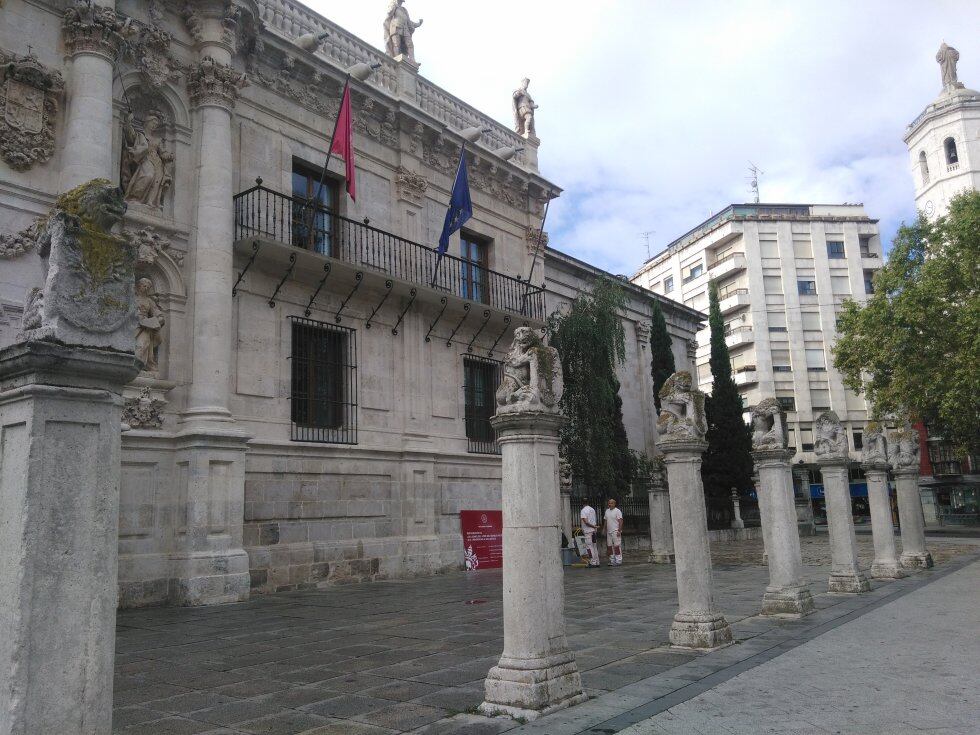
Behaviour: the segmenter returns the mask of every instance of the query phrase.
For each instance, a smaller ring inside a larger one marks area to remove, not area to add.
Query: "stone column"
[[[122,39],[118,32],[121,26],[114,9],[115,0],[97,0],[89,8],[70,6],[64,16],[63,31],[65,45],[71,62],[67,92],[67,104],[62,153],[60,191],[66,191],[93,179],[115,180],[115,173],[112,169],[113,152],[113,105],[112,90],[115,59]]]
[[[701,474],[701,456],[707,447],[704,437],[707,428],[704,412],[704,394],[693,388],[690,373],[682,371],[672,374],[661,390],[661,412],[658,420],[659,446],[666,464],[675,556],[679,606],[669,633],[670,643],[675,646],[698,649],[712,649],[732,642],[732,630],[724,616],[715,608],[705,502]]]
[[[887,482],[888,463],[861,463],[866,475],[872,526],[875,555],[871,568],[871,578],[896,579],[904,576],[898,561]]]
[[[488,717],[503,714],[529,720],[585,700],[580,674],[565,635],[563,572],[560,553],[558,472],[558,434],[561,418],[557,411],[561,382],[561,366],[556,350],[543,346],[531,328],[520,327],[515,330],[514,344],[504,363],[504,378],[497,394],[498,410],[492,421],[502,452],[503,570],[503,603],[504,651],[497,665],[490,670],[485,681],[485,699],[479,710]],[[549,364],[554,372],[542,376]]]
[[[848,479],[848,467],[849,461],[846,434],[835,412],[827,411],[820,414],[815,421],[816,438],[815,451],[823,477],[832,562],[832,568],[828,588],[831,593],[862,593],[870,590],[870,584],[858,564],[857,552]]]
[[[901,566],[908,569],[929,568],[933,567],[933,560],[925,545],[925,524],[918,484],[920,465],[919,435],[917,431],[907,422],[889,434],[888,449],[890,462],[895,480],[902,545]]]
[[[58,207],[45,224],[51,245],[44,288],[30,295],[20,341],[0,351],[0,622],[0,733],[86,735],[111,732],[117,581],[122,387],[137,375],[140,364],[132,354],[135,346],[134,253],[125,243],[105,234],[126,209],[117,189],[104,180],[82,189],[79,206]],[[90,234],[77,227],[79,213],[104,231],[95,235],[110,266],[93,272],[76,255]]]
[[[740,513],[740,499],[737,491],[734,487],[731,494],[733,505],[733,520],[731,526],[732,529],[737,530],[745,529],[745,525]]]
[[[649,506],[651,543],[650,562],[665,564],[674,563],[675,559],[671,518],[669,491],[666,474],[666,468],[662,458],[658,456],[653,459],[657,464],[657,470],[652,473],[648,490],[648,500]]]

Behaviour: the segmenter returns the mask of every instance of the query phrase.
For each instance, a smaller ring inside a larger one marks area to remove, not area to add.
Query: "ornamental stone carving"
[[[422,18],[417,22],[412,21],[407,10],[403,6],[404,0],[390,0],[385,20],[383,25],[386,50],[389,55],[396,58],[401,56],[413,64],[417,64],[414,55],[413,33],[423,24]]]
[[[846,433],[836,413],[832,410],[823,412],[817,416],[814,427],[815,433],[814,452],[818,459],[825,460],[832,460],[837,459],[846,460],[848,456],[848,447]]]
[[[149,387],[144,387],[138,395],[125,400],[122,418],[122,422],[134,429],[162,429],[163,423],[161,412],[166,405],[166,401],[154,398]]]
[[[540,237],[540,245],[542,249],[547,248],[549,241],[549,235],[547,231],[542,232],[538,227],[528,226],[525,232],[525,240],[528,254],[533,254],[538,248]]]
[[[42,219],[37,219],[30,225],[16,234],[0,233],[0,259],[13,259],[36,249],[42,223]]]
[[[503,378],[496,393],[497,415],[532,412],[543,413],[558,413],[558,405],[563,392],[563,376],[559,356],[555,348],[544,345],[540,337],[530,327],[519,327],[515,330],[512,346],[503,363]]]
[[[573,483],[571,463],[560,452],[559,457],[559,485],[560,493],[570,495],[572,491]]]
[[[120,179],[126,201],[139,203],[157,209],[162,209],[165,196],[172,187],[174,180],[174,154],[166,149],[161,133],[162,121],[160,115],[150,112],[144,118],[140,127],[134,124],[131,113],[123,116],[123,147]]]
[[[63,31],[65,44],[70,54],[87,53],[101,54],[114,62],[119,48],[124,39],[122,35],[123,23],[113,9],[91,3],[90,0],[76,0],[66,9],[63,21]]]
[[[755,405],[751,411],[752,429],[752,447],[753,451],[785,450],[788,445],[788,436],[785,413],[777,398],[770,397],[764,399]]]
[[[157,24],[149,25],[128,17],[120,33],[126,38],[122,47],[125,55],[139,73],[142,82],[151,89],[159,89],[169,83],[177,82],[183,72],[183,66],[173,55],[171,51],[172,35]]]
[[[43,163],[49,160],[53,154],[55,145],[55,127],[58,110],[58,99],[64,88],[64,82],[60,73],[45,67],[32,55],[21,57],[0,52],[0,157],[15,170],[27,170],[37,163]]]
[[[132,353],[137,325],[134,286],[135,249],[124,239],[110,232],[125,214],[126,206],[120,190],[105,179],[95,179],[61,195],[51,213],[42,226],[38,245],[45,269],[44,289],[33,289],[26,305],[21,339],[32,341],[51,341],[67,345],[83,345]]]
[[[418,206],[422,205],[424,201],[428,183],[424,176],[411,171],[400,165],[396,173],[396,182],[399,198],[410,202]]]
[[[145,277],[138,279],[136,285],[136,299],[138,322],[135,340],[136,344],[135,355],[143,364],[143,372],[156,377],[158,370],[158,350],[163,341],[162,331],[166,321],[162,310],[157,300],[153,284],[151,279]]]
[[[887,447],[884,430],[880,423],[872,421],[867,423],[865,429],[863,437],[862,456],[862,463],[866,465],[883,465],[888,462],[887,451]]]
[[[135,246],[138,266],[148,267],[154,265],[162,257],[169,258],[178,268],[183,265],[184,253],[173,247],[171,240],[158,232],[150,228],[143,228],[139,230],[125,230],[123,236]]]
[[[919,471],[920,465],[920,456],[919,437],[918,432],[908,422],[889,433],[888,441],[889,459],[893,470],[898,472],[905,471]]]
[[[694,388],[691,374],[686,371],[677,371],[669,377],[660,391],[661,409],[657,422],[660,443],[683,442],[703,442],[707,429],[705,410],[705,397],[702,392]]]
[[[530,78],[524,78],[519,88],[512,93],[512,102],[515,121],[515,131],[526,139],[536,137],[535,130],[535,111],[538,107],[529,93],[528,89]]]
[[[196,107],[207,105],[211,105],[223,107],[230,109],[234,107],[240,89],[248,84],[245,75],[235,70],[231,67],[220,63],[209,57],[205,57],[200,63],[190,69],[187,75],[187,87],[192,105]]]

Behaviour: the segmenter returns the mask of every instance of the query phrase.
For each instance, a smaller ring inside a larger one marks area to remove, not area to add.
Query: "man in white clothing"
[[[589,557],[589,566],[596,567],[600,566],[596,541],[596,534],[598,527],[597,513],[587,502],[583,507],[580,514],[580,525]]]
[[[606,537],[607,551],[610,566],[622,565],[622,540],[623,514],[616,506],[616,499],[609,498],[604,516],[603,529]]]

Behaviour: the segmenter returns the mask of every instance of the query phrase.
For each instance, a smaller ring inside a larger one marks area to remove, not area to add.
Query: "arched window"
[[[929,183],[930,177],[926,154],[924,151],[920,151],[919,158],[919,166],[923,184]]]
[[[947,137],[944,142],[944,148],[947,164],[950,165],[958,163],[958,158],[956,145],[954,139],[951,137]]]

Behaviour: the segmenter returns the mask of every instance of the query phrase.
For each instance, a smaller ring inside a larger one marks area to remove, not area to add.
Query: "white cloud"
[[[414,38],[422,74],[507,125],[511,123],[510,92],[526,74],[539,107],[540,171],[566,191],[552,206],[548,228],[555,246],[616,273],[631,273],[646,256],[641,231],[656,230],[650,241],[654,252],[730,202],[748,200],[747,167],[750,159],[762,168],[761,189],[763,201],[804,202],[864,202],[870,217],[880,218],[883,238],[889,241],[900,220],[914,217],[913,186],[902,136],[906,125],[939,93],[940,81],[934,54],[943,39],[961,50],[960,77],[969,86],[980,87],[980,48],[971,43],[980,24],[980,4],[967,2],[800,0],[796,2],[651,2],[647,0],[609,0],[605,2],[406,0],[411,14],[426,21]],[[308,0],[308,5],[380,48],[386,0]]]

